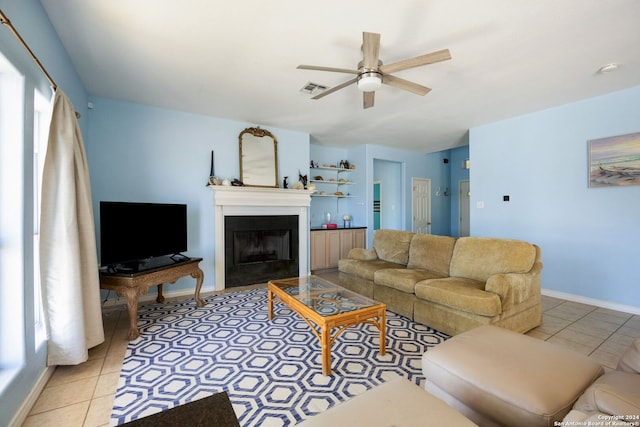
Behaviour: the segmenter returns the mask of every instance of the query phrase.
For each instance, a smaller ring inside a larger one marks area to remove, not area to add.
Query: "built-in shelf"
[[[355,196],[349,195],[340,190],[341,186],[346,186],[355,185],[355,183],[340,177],[340,173],[348,173],[352,171],[351,169],[336,167],[315,167],[310,169],[310,174],[312,178],[310,182],[316,184],[316,191],[310,196],[315,197],[321,197],[336,198],[340,199],[345,198],[350,198]],[[325,174],[317,174],[313,171],[323,171]],[[327,178],[327,172],[332,172],[336,175],[330,174],[331,176]],[[330,186],[334,186],[335,190],[331,193]],[[319,175],[323,179],[316,179]],[[339,192],[344,194],[335,194]],[[325,192],[325,195],[320,193]]]

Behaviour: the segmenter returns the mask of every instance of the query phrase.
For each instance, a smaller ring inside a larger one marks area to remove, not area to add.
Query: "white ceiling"
[[[343,147],[371,143],[425,152],[431,152],[466,144],[468,128],[630,87],[640,85],[640,0],[326,0],[314,2],[301,0],[125,0],[41,0],[90,95],[221,117],[310,133],[313,143]],[[361,60],[362,31],[381,33],[380,57],[386,64],[448,47],[453,60],[395,73],[399,77],[433,88],[425,97],[385,85],[376,92],[375,107],[363,110],[362,97],[355,84],[315,101],[299,90],[309,81],[332,87],[354,77],[348,74],[295,69],[300,64],[354,69]],[[616,72],[603,74],[597,72],[600,66],[613,62],[622,64]]]

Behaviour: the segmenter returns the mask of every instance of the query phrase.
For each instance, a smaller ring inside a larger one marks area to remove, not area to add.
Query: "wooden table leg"
[[[126,299],[130,323],[130,327],[128,337],[129,340],[133,340],[139,337],[139,332],[137,326],[137,313],[139,294],[139,288],[126,288],[117,292],[119,296],[125,297]]]
[[[194,297],[197,307],[202,307],[206,304],[204,302],[200,297],[200,292],[203,282],[204,275],[203,271],[199,268],[195,268],[197,269],[195,271],[191,273],[191,277],[195,278],[196,280],[196,284],[195,295]]]
[[[273,318],[273,294],[271,290],[268,290],[268,316],[269,320],[272,320]]]
[[[163,295],[163,283],[161,283],[157,285],[157,289],[158,295],[155,302],[162,303],[166,300],[165,299]]]
[[[330,329],[322,325],[321,330],[321,340],[320,340],[322,352],[322,371],[325,376],[331,375],[331,360],[330,343],[331,345]]]
[[[385,355],[386,351],[386,308],[385,310],[381,310],[379,319],[380,325],[379,329],[380,333],[380,337],[379,341],[380,343],[380,355]]]

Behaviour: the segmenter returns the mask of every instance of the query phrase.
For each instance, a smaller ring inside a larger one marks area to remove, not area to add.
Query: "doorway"
[[[460,180],[459,183],[459,225],[458,229],[459,233],[459,237],[468,236],[470,235],[470,180]]]
[[[381,203],[382,181],[374,181],[373,186],[373,229],[377,230],[381,228],[382,214]]]
[[[412,231],[418,233],[427,234],[431,234],[431,179],[412,177]]]

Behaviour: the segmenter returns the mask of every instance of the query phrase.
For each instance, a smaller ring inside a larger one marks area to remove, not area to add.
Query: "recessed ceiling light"
[[[615,71],[619,68],[619,64],[615,63],[609,63],[599,68],[598,73],[602,73],[601,74],[612,72]]]

